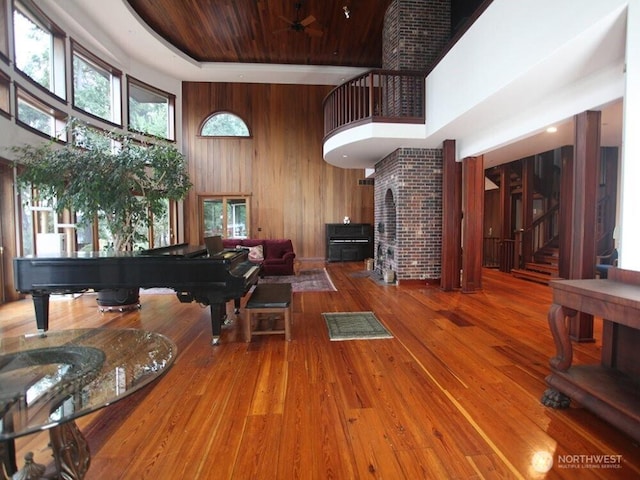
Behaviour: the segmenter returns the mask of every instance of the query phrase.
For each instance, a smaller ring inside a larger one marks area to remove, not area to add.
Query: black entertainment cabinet
[[[373,228],[372,224],[326,224],[326,257],[328,262],[337,261],[361,261],[367,258],[373,258],[374,245]]]

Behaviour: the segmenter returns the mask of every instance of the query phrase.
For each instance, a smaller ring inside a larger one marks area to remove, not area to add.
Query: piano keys
[[[209,257],[205,247],[179,244],[172,246],[136,252],[78,252],[66,254],[14,258],[14,277],[16,288],[19,292],[32,295],[38,330],[43,332],[49,329],[49,294],[76,293],[91,289],[96,291],[114,288],[144,288],[165,287],[172,288],[181,302],[197,302],[211,307],[212,344],[217,345],[220,337],[226,302],[244,296],[258,280],[260,267],[248,260],[247,250],[225,250]]]

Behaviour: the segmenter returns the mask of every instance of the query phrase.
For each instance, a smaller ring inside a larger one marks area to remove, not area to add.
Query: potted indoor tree
[[[80,224],[93,222],[97,217],[108,231],[111,242],[106,248],[115,251],[133,250],[136,243],[143,240],[141,230],[148,226],[152,216],[162,215],[166,208],[166,200],[178,200],[184,198],[191,186],[188,175],[184,155],[172,144],[165,141],[146,141],[130,134],[94,129],[74,119],[66,127],[68,142],[53,140],[37,145],[26,145],[13,148],[19,183],[34,187],[37,198],[52,203],[58,212],[65,210],[82,213]],[[122,304],[129,303],[130,299],[122,299]]]

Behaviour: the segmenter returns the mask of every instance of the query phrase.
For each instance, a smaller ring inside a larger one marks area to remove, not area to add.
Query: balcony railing
[[[373,122],[402,123],[425,123],[425,73],[412,71],[372,70],[350,80],[333,89],[324,100],[324,129],[325,139],[343,129],[365,123]]]

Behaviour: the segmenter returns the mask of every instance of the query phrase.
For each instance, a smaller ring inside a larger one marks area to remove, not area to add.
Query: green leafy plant
[[[188,175],[184,156],[173,144],[162,141],[144,142],[132,135],[93,129],[78,121],[71,121],[67,127],[67,132],[74,140],[64,144],[53,140],[42,144],[13,147],[19,183],[36,188],[39,199],[53,202],[58,212],[66,209],[82,213],[83,222],[91,222],[96,216],[103,220],[110,232],[113,242],[112,248],[117,251],[129,250],[138,239],[141,226],[148,226],[151,220],[150,214],[157,216],[164,214],[166,199],[177,200],[184,198],[191,186]]]

